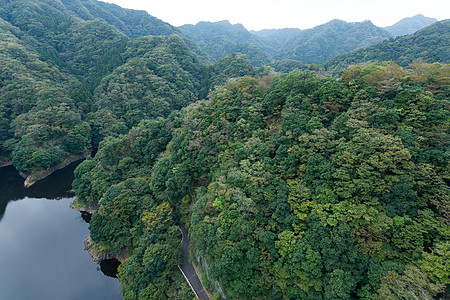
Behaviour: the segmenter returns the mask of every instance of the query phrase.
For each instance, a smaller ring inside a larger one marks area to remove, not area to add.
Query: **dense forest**
[[[195,25],[184,25],[180,27],[181,31],[198,44],[201,49],[210,55],[213,60],[216,61],[230,54],[238,52],[247,55],[253,65],[260,67],[269,64],[271,57],[275,51],[270,43],[250,33],[245,27],[240,24],[233,25],[228,21],[221,21],[219,22],[201,22]]]
[[[376,26],[369,21],[349,23],[339,20],[333,20],[325,24],[306,30],[304,30],[294,37],[288,40],[282,47],[277,57],[282,58],[299,60],[309,64],[317,64],[328,60],[339,54],[345,53],[355,49],[366,47],[386,39],[391,35],[385,30]]]
[[[103,140],[96,156],[85,161],[77,168],[73,187],[81,203],[99,207],[90,224],[91,236],[96,243],[117,253],[125,249],[132,252],[130,257],[120,268],[119,277],[123,284],[122,296],[132,300],[154,288],[174,265],[163,257],[174,257],[174,248],[167,246],[167,240],[177,231],[173,224],[178,220],[188,225],[193,249],[207,259],[209,276],[219,282],[228,298],[317,299],[377,298],[381,299],[412,298],[430,299],[443,291],[449,281],[447,263],[449,249],[448,129],[450,114],[448,110],[448,66],[417,62],[406,70],[392,62],[350,67],[339,80],[329,77],[321,78],[310,71],[260,78],[244,77],[218,88],[208,100],[197,102],[165,118],[142,122],[126,135]],[[149,264],[145,259],[146,255],[153,255]],[[153,262],[160,256],[161,263]]]
[[[336,20],[309,30],[272,30],[250,33],[242,26],[227,22],[205,23],[177,28],[145,13],[93,0],[0,0],[0,164],[11,162],[24,174],[43,174],[75,158],[88,157],[76,168],[73,186],[78,205],[95,209],[89,227],[95,247],[127,258],[118,270],[124,299],[192,299],[192,295],[177,266],[182,260],[180,223],[189,229],[192,256],[204,260],[207,274],[201,279],[216,299],[221,295],[231,299],[428,299],[448,295],[449,281],[449,125],[449,20],[437,22],[412,35],[389,39],[374,46],[332,57],[391,37],[388,32],[368,22],[350,23]]]
[[[89,3],[104,5],[97,1],[68,1],[67,8],[53,1],[9,1],[0,3],[0,29],[2,37],[0,43],[1,62],[0,109],[0,153],[2,161],[12,161],[18,170],[25,173],[39,173],[63,162],[72,156],[84,155],[97,146],[99,141],[108,135],[117,135],[125,133],[144,118],[165,117],[173,110],[181,108],[207,94],[210,80],[205,80],[205,76],[214,66],[203,65],[182,37],[174,34],[130,38],[116,28],[99,19],[90,20],[89,8],[97,14],[103,12],[96,7],[90,7]],[[152,33],[156,34],[171,33],[166,31],[167,25],[147,14],[146,29],[131,35]],[[110,13],[117,17],[109,22],[116,25],[119,7],[106,5],[114,9]],[[73,10],[84,13],[85,21],[73,16]],[[220,81],[223,73],[217,70],[214,81]],[[131,26],[136,26],[134,19],[130,17]],[[134,12],[139,21],[140,12]],[[120,8],[124,14],[129,11]],[[84,9],[76,9],[81,4]]]

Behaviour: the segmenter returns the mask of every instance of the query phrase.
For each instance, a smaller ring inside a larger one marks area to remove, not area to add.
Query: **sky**
[[[201,21],[208,21],[212,22],[224,20],[228,20],[234,24],[239,23],[243,25],[249,30],[255,30],[287,27],[305,29],[325,23],[333,19],[339,19],[349,22],[358,22],[370,19],[375,25],[382,27],[391,25],[403,18],[421,14],[441,20],[450,18],[450,0],[444,0],[316,0],[201,0],[101,0],[109,3],[113,3],[126,8],[145,10],[152,15],[175,26],[180,26],[186,24],[195,24]]]

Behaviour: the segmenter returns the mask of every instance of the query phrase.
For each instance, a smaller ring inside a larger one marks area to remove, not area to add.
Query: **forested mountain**
[[[341,20],[333,20],[325,24],[306,30],[292,28],[278,29],[268,29],[257,31],[248,31],[240,24],[231,25],[228,21],[214,22],[201,22],[195,25],[184,25],[180,27],[184,34],[197,43],[203,51],[207,53],[216,61],[232,53],[246,54],[253,65],[259,67],[270,64],[278,71],[292,70],[296,67],[303,68],[309,64],[320,64],[332,59],[339,55],[376,44],[392,37],[391,33],[386,29],[392,30],[393,35],[404,34],[408,31],[415,32],[436,19],[419,16],[405,19],[385,29],[375,26],[369,21],[349,23]],[[411,47],[404,45],[409,38],[398,42],[393,40],[380,44],[380,48],[393,43],[393,47],[405,47],[408,56],[413,59],[422,57],[431,61],[440,61],[441,57],[432,58],[435,54],[431,53],[419,52],[417,46]],[[445,45],[440,42],[446,37],[444,30],[438,30],[433,38],[439,38],[436,42],[440,51],[444,50]],[[391,60],[395,57],[404,56],[401,51],[391,51],[390,57],[383,57],[378,60]],[[427,48],[431,41],[417,40],[413,38],[411,44],[423,44]],[[405,67],[411,59],[396,62]],[[432,35],[433,33],[425,31],[421,35]],[[356,53],[367,53],[362,50]],[[377,49],[376,45],[369,49]],[[436,52],[435,48],[430,52]]]
[[[238,52],[247,55],[252,63],[256,66],[260,66],[267,65],[270,61],[270,57],[273,51],[269,44],[251,33],[240,24],[231,24],[228,20],[217,22],[200,22],[195,25],[184,25],[180,27],[184,34],[185,34],[200,46],[200,48],[210,55],[214,61],[220,60],[227,55]]]
[[[34,14],[39,11],[42,16],[46,16],[50,22],[57,20],[60,22],[68,17],[76,17],[82,20],[87,21],[101,20],[114,27],[124,34],[129,37],[138,37],[152,35],[166,35],[177,34],[182,35],[182,32],[177,28],[155,17],[150,15],[145,11],[141,11],[123,8],[117,5],[95,0],[65,0],[59,1],[51,0],[17,1],[13,4],[6,0],[0,0],[0,10],[4,10],[4,19],[10,21],[14,24],[14,18],[19,18],[26,17],[29,13]],[[207,62],[207,55],[200,50],[197,45],[183,35],[184,42],[189,46],[189,48],[199,55],[201,59]],[[60,15],[54,20],[56,11]],[[44,22],[45,26],[51,25]],[[12,6],[14,11],[10,11]]]
[[[45,1],[1,1],[0,17],[2,36],[1,46],[2,65],[0,129],[1,161],[12,161],[17,169],[25,174],[38,174],[65,162],[72,157],[86,154],[105,137],[123,134],[144,119],[168,116],[172,112],[208,95],[210,88],[225,83],[227,79],[240,76],[263,74],[264,70],[256,70],[248,62],[247,57],[234,55],[230,59],[226,58],[215,65],[204,65],[185,43],[186,39],[176,35],[155,35],[133,38],[126,35],[101,19],[90,19],[100,15],[106,21],[107,15],[122,12],[132,15],[140,13],[95,1],[80,1],[64,2],[43,0]],[[148,16],[138,27],[148,33],[155,29],[157,34],[166,32],[156,30],[161,21]],[[82,15],[86,20],[77,16]]]
[[[257,31],[249,31],[253,34],[263,38],[269,41],[274,45],[272,46],[278,47],[282,46],[287,41],[299,34],[303,30],[301,30],[297,28],[285,28],[281,29],[265,29]]]
[[[153,37],[131,38],[99,19],[85,21],[75,16],[58,1],[2,1],[0,11],[2,36],[1,49],[2,60],[1,103],[1,152],[3,160],[12,160],[17,169],[25,173],[38,173],[64,162],[67,158],[89,152],[105,136],[125,133],[142,119],[168,115],[172,110],[180,108],[198,99],[205,72],[196,55],[192,53],[181,38],[175,35]],[[102,5],[93,1],[84,1],[88,8],[88,3]]]
[[[305,65],[386,37],[387,33],[369,22],[351,23],[336,20],[309,30],[260,31],[265,38],[252,35],[243,26],[220,22],[175,28],[147,14],[92,0],[0,0],[0,162],[12,161],[17,169],[27,174],[42,174],[74,157],[84,156],[98,146],[96,155],[88,158],[76,168],[73,189],[77,196],[76,204],[96,209],[89,226],[96,249],[128,257],[118,269],[124,299],[191,299],[191,294],[177,267],[181,260],[180,231],[175,224],[182,223],[189,229],[192,252],[205,260],[212,285],[220,286],[229,299],[386,299],[407,298],[430,299],[448,288],[449,229],[449,79],[449,21],[438,22],[410,36],[399,37],[349,54],[325,64],[330,71],[344,70],[339,79],[328,77],[318,67]],[[198,43],[217,63],[206,65],[193,50],[198,49],[180,30]],[[393,61],[346,66],[377,59]],[[304,69],[285,74],[274,74],[295,68]]]
[[[394,24],[383,29],[387,30],[394,37],[411,34],[429,25],[438,21],[437,19],[433,18],[426,17],[420,14],[415,16],[405,18]]]
[[[357,50],[338,56],[331,60],[323,64],[326,70],[333,73],[344,69],[350,65],[363,63],[373,61],[393,61],[404,67],[408,66],[412,62],[416,59],[421,58],[428,62],[450,63],[450,20],[445,20],[435,23],[411,35],[403,36],[387,40],[367,48]]]
[[[130,37],[137,37],[151,35],[168,35],[178,33],[178,29],[167,23],[162,21],[155,17],[150,15],[145,11],[141,11],[123,8],[117,5],[93,0],[62,0],[61,2],[65,8],[78,17],[84,20],[100,19],[105,21]],[[50,3],[54,3],[54,1],[49,1]]]
[[[38,52],[32,49],[38,43],[33,39],[24,35],[21,31],[4,20],[0,19],[0,66],[1,70],[0,93],[0,133],[1,157],[2,161],[11,160],[11,151],[17,169],[23,171],[29,168],[46,168],[54,164],[69,153],[80,154],[90,148],[89,141],[89,126],[82,121],[75,102],[70,95],[70,91],[78,89],[81,83],[73,76],[62,72],[53,65],[41,60]],[[49,136],[52,136],[52,145],[45,145]],[[45,153],[36,150],[46,148]],[[26,161],[21,158],[25,156],[29,156]],[[52,120],[48,120],[49,116]]]
[[[47,16],[53,16],[55,10],[66,16],[75,16],[85,21],[102,20],[113,26],[126,35],[130,37],[136,37],[150,35],[168,35],[179,32],[178,29],[150,15],[144,11],[126,9],[116,5],[94,0],[64,0],[58,1],[52,0],[18,1],[14,1],[14,12],[9,1],[3,0],[0,1],[1,9],[4,10],[3,16],[9,13],[11,20],[25,17],[27,13],[35,13],[37,10]],[[44,12],[52,8],[50,15]],[[24,5],[29,9],[24,11]],[[21,21],[26,23],[26,18]],[[23,12],[24,16],[18,13]],[[50,22],[54,16],[49,19]]]
[[[239,52],[248,56],[253,65],[258,66],[267,65],[272,59],[279,60],[287,59],[294,60],[309,64],[315,64],[323,62],[343,53],[374,44],[390,37],[389,33],[383,29],[375,26],[369,21],[353,23],[349,23],[339,20],[334,20],[325,24],[306,30],[295,29],[263,30],[252,34],[239,24],[233,25],[227,21],[215,22],[201,22],[196,25],[184,25],[180,27],[187,36],[197,43],[202,49],[216,60],[234,52]]]
[[[119,273],[124,299],[152,298],[165,289],[160,284],[172,265],[175,252],[173,237],[177,232],[174,222],[180,220],[188,226],[194,252],[206,259],[209,276],[219,283],[227,297],[233,299],[398,299],[431,299],[449,284],[449,271],[445,266],[449,251],[448,130],[450,115],[448,108],[448,65],[417,64],[411,69],[404,69],[393,63],[373,64],[366,66],[355,66],[345,71],[340,80],[329,77],[320,78],[311,71],[293,73],[259,79],[245,77],[216,89],[208,100],[197,102],[165,119],[142,122],[126,135],[104,140],[96,156],[88,159],[77,168],[73,187],[81,203],[99,207],[90,224],[92,238],[98,245],[119,252],[128,249],[132,256],[121,265]]]
[[[369,21],[349,23],[339,20],[333,20],[325,24],[306,30],[301,31],[300,33],[286,42],[277,55],[277,57],[282,58],[296,59],[309,64],[315,64],[324,62],[340,54],[371,45],[379,42],[390,37],[390,34],[385,30],[374,25]]]

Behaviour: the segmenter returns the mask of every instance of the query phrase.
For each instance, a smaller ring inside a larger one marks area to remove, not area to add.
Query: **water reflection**
[[[116,276],[117,278],[118,268],[120,264],[120,263],[118,260],[114,259],[108,259],[100,262],[100,269],[104,275],[115,278]]]
[[[92,215],[90,213],[86,212],[81,212],[81,218],[87,223],[89,223],[92,217]]]
[[[80,162],[76,162],[63,169],[56,171],[46,178],[40,181],[39,181],[29,188],[23,187],[24,180],[15,169],[13,166],[0,168],[0,221],[1,221],[9,201],[19,200],[26,197],[35,198],[58,199],[72,196],[71,190],[71,186],[73,179],[73,172],[79,163]]]
[[[104,267],[93,262],[84,247],[83,240],[89,233],[87,223],[89,216],[70,209],[69,204],[74,199],[70,191],[76,164],[56,172],[46,179],[37,183],[29,189],[23,188],[23,180],[12,167],[0,168],[0,299],[75,299],[106,299],[121,299],[119,294],[120,286],[118,279],[105,276],[98,268],[103,271]],[[107,270],[107,276],[113,275],[114,270]]]

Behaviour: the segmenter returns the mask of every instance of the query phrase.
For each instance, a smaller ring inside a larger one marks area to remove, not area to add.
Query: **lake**
[[[81,213],[69,208],[69,204],[73,200],[73,196],[70,192],[75,163],[66,168],[58,171],[28,189],[23,188],[23,180],[13,167],[0,168],[0,299],[12,299],[17,300],[34,299],[83,299],[108,300],[121,299],[119,292],[120,286],[118,279],[104,274],[101,269],[107,274],[111,273],[108,265],[100,265],[93,262],[84,247],[83,241],[89,233],[88,226]]]

